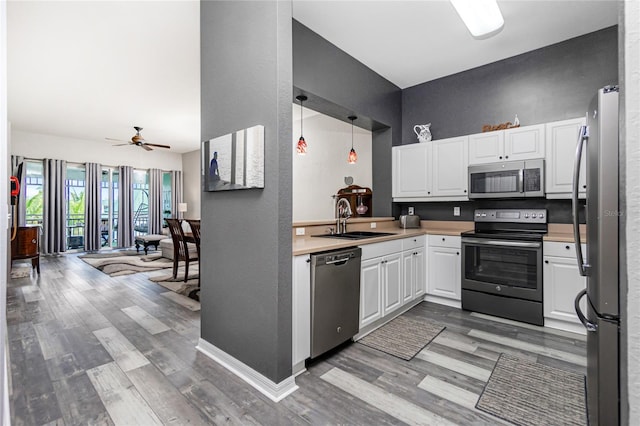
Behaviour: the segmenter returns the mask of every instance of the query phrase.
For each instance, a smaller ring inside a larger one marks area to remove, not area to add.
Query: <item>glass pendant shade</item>
[[[305,155],[307,152],[307,144],[303,135],[303,112],[302,103],[308,99],[306,95],[300,95],[295,98],[300,102],[300,119],[301,135],[297,143],[296,150],[297,155]]]
[[[352,148],[351,149],[348,156],[348,163],[351,164],[355,164],[357,161],[357,155],[356,151]]]
[[[297,154],[301,155],[305,155],[306,153],[307,148],[307,144],[303,136],[301,135],[299,140],[298,141],[296,150]]]
[[[357,161],[357,154],[353,146],[354,134],[354,126],[353,121],[358,118],[355,116],[350,116],[348,117],[351,121],[352,125],[351,149],[348,155],[348,163],[351,164],[355,164]]]

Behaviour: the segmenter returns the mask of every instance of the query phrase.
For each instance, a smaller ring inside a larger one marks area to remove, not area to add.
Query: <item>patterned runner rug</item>
[[[405,360],[410,360],[437,336],[441,332],[446,328],[442,325],[431,323],[423,319],[414,319],[410,318],[405,315],[401,315],[359,340],[358,343],[365,345]]]
[[[508,354],[502,353],[476,405],[478,409],[518,425],[578,425],[583,426],[587,425],[585,398],[585,376],[526,360],[522,360]]]

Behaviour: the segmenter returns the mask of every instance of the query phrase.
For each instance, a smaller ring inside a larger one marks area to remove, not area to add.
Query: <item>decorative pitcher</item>
[[[414,127],[414,131],[416,134],[419,142],[426,142],[431,141],[432,137],[430,130],[431,123],[423,125],[415,125]]]

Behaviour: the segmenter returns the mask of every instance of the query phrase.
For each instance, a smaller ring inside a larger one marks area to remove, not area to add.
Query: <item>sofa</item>
[[[160,241],[159,246],[163,258],[164,257],[173,260],[174,256],[174,252],[173,241],[171,238],[167,238]],[[192,260],[196,260],[198,256],[197,253],[197,246],[193,243],[187,243],[189,254],[189,258]]]

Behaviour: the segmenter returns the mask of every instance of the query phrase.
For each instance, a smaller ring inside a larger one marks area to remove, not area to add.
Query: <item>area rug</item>
[[[173,267],[173,261],[163,257],[160,252],[144,255],[132,250],[125,250],[121,251],[116,251],[108,253],[89,253],[78,257],[88,264],[113,277],[132,274],[142,272],[149,272]]]
[[[441,325],[432,323],[423,319],[414,319],[401,315],[358,341],[359,343],[405,360],[410,360],[437,336],[441,332],[446,328]]]
[[[29,277],[31,274],[32,267],[29,263],[28,265],[24,265],[17,266],[19,265],[12,266],[11,272],[10,273],[10,277],[11,279],[15,279]]]
[[[578,425],[583,426],[587,424],[585,399],[585,376],[562,370],[527,360],[523,360],[503,352],[499,358],[489,379],[476,405],[478,409],[518,425]]]
[[[190,262],[187,282],[184,282],[185,266],[179,266],[177,273],[177,277],[173,278],[171,269],[154,272],[148,274],[148,278],[152,281],[174,292],[199,300],[199,291],[195,291],[199,286],[199,271],[198,262]]]

